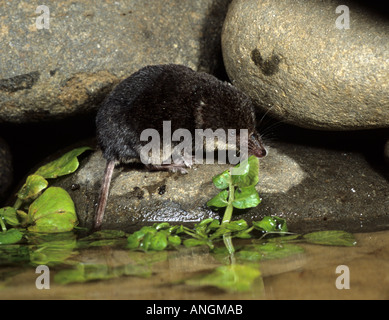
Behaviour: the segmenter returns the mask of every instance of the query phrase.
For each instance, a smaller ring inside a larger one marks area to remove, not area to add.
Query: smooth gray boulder
[[[54,1],[46,4],[49,19],[44,19],[45,10],[38,9],[39,3],[24,0],[0,3],[0,123],[5,121],[19,123],[63,118],[92,111],[116,83],[146,65],[168,63],[184,64],[194,69],[214,73],[220,67],[221,55],[220,36],[225,14],[230,0],[162,1],[125,0],[121,1]]]
[[[368,4],[362,2],[333,0],[322,1],[284,0],[235,0],[231,3],[224,25],[222,35],[222,48],[226,70],[232,82],[255,100],[261,108],[277,118],[300,127],[330,130],[352,130],[389,127],[389,21],[386,16],[371,9]],[[349,20],[349,29],[338,29],[346,24],[344,7],[348,8]]]

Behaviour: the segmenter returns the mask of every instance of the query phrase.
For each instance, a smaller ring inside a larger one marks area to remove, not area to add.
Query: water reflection
[[[301,299],[389,299],[389,249],[387,245],[389,238],[389,231],[371,233],[355,234],[359,245],[351,247],[326,246],[302,243],[287,255],[279,258],[258,261],[253,257],[248,257],[253,261],[244,264],[250,268],[240,273],[235,273],[237,283],[244,287],[247,277],[253,277],[249,290],[240,290],[238,286],[233,290],[227,290],[221,286],[214,286],[211,280],[216,280],[223,284],[233,281],[234,273],[229,273],[225,268],[227,259],[222,246],[212,254],[206,247],[184,248],[177,250],[147,253],[136,251],[128,251],[120,241],[101,246],[78,245],[75,249],[73,239],[54,239],[51,246],[36,240],[27,245],[1,246],[0,299],[38,299],[42,298],[65,299]],[[38,275],[35,272],[36,265],[41,263],[50,265],[50,290],[38,290],[34,284]],[[338,290],[335,284],[337,277],[336,268],[340,265],[347,265],[350,271],[350,289]],[[236,257],[239,266],[242,256],[247,261],[247,252],[237,250]],[[254,245],[248,240],[233,243],[237,248],[242,245]],[[91,239],[89,244],[100,240]],[[9,258],[4,259],[6,252]]]

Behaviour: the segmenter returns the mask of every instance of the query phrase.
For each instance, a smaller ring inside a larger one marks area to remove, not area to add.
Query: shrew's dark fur
[[[95,225],[96,229],[100,228],[108,195],[110,180],[115,163],[122,162],[129,162],[139,158],[141,147],[149,142],[140,142],[140,136],[143,130],[150,128],[155,129],[162,135],[163,121],[171,121],[171,131],[181,128],[187,129],[194,135],[194,129],[236,129],[238,134],[239,129],[248,129],[249,137],[249,152],[259,157],[266,155],[260,136],[256,131],[254,110],[251,100],[243,93],[232,85],[221,81],[209,74],[196,72],[186,66],[169,64],[144,67],[117,85],[103,103],[98,112],[96,122],[98,143],[107,161],[107,167],[100,197]]]

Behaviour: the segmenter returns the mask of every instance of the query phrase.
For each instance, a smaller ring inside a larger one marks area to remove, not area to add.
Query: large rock
[[[222,47],[224,60],[227,72],[233,83],[252,97],[262,108],[270,110],[270,114],[285,121],[302,127],[331,130],[363,129],[385,127],[389,127],[389,20],[368,6],[360,2],[338,0],[316,1],[290,0],[234,0],[231,4],[226,18],[222,34]],[[336,26],[345,25],[345,11],[335,12],[339,5],[345,5],[349,10],[349,29],[340,29]]]
[[[1,201],[4,200],[4,195],[5,197],[6,193],[12,182],[12,163],[11,154],[8,146],[4,140],[0,138],[0,208],[1,206]]]
[[[339,229],[359,232],[385,228],[389,222],[389,214],[387,210],[389,206],[389,182],[366,160],[364,155],[354,152],[347,152],[278,142],[271,148],[268,156],[260,161],[260,180],[257,189],[263,200],[261,204],[247,212],[235,215],[236,219],[243,218],[249,221],[262,219],[264,215],[275,215],[286,218],[290,231],[303,232],[322,229]],[[208,217],[220,217],[208,208],[205,203],[218,193],[217,189],[213,186],[211,177],[225,170],[228,166],[215,164],[213,165],[197,165],[185,175],[165,172],[148,172],[141,166],[124,166],[115,169],[103,227],[127,230],[133,230],[145,224],[164,221],[175,223],[193,223]],[[74,199],[81,226],[91,227],[105,164],[100,151],[91,154],[81,161],[81,165],[77,172],[54,182],[54,185],[64,187]]]
[[[168,2],[160,0],[156,1],[131,0],[117,1],[54,1],[46,6],[49,10],[49,29],[37,29],[36,22],[38,18],[38,26],[43,26],[46,21],[41,19],[44,11],[35,12],[39,4],[24,0],[0,3],[0,121],[19,122],[26,122],[65,117],[94,109],[115,83],[148,64],[172,63],[184,64],[197,70],[216,72],[221,60],[220,34],[226,11],[230,0],[209,0],[189,1],[173,0]]]

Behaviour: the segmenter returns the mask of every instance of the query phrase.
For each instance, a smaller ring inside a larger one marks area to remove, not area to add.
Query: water
[[[49,253],[37,246],[26,255],[35,260],[34,264],[23,260],[25,246],[19,246],[20,255],[19,262],[7,262],[0,259],[0,299],[179,299],[204,299],[208,300],[219,299],[389,299],[389,231],[378,232],[354,234],[358,244],[353,247],[343,247],[306,244],[298,244],[305,250],[288,257],[256,263],[254,267],[260,270],[261,276],[256,278],[250,290],[242,292],[232,292],[209,286],[198,286],[188,283],[188,279],[196,279],[211,272],[223,263],[205,247],[186,248],[149,254],[129,251],[120,245],[75,248],[70,242],[63,243],[58,242],[62,256],[58,260],[66,256],[66,263],[49,264],[49,289],[37,289],[36,280],[41,274],[35,273],[38,262],[45,262]],[[70,269],[83,275],[89,272],[89,277],[108,278],[103,280],[92,280],[87,282],[62,284],[57,281],[66,282],[67,277],[58,277],[59,273],[66,274]],[[347,266],[348,270],[340,272],[336,274],[336,268],[341,265]],[[336,283],[341,286],[349,283],[350,289],[338,289]]]

